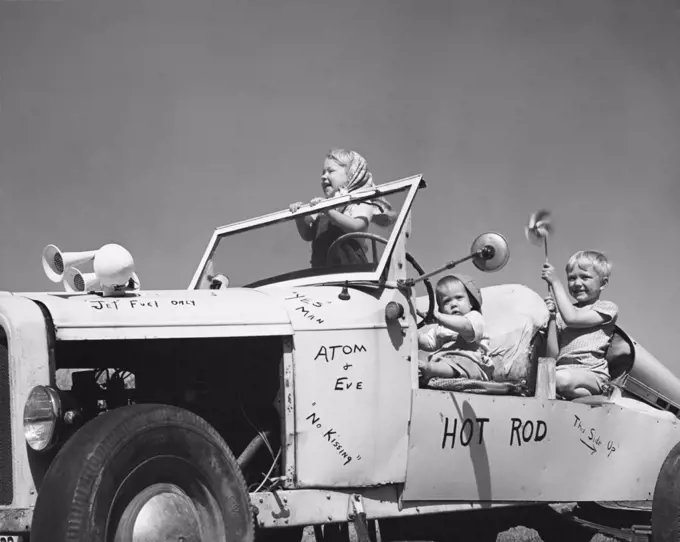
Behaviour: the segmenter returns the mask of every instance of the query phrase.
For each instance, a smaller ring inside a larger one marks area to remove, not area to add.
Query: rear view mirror
[[[472,255],[473,264],[480,270],[486,272],[493,272],[499,270],[505,266],[509,259],[509,248],[506,239],[500,234],[493,232],[489,232],[479,235],[473,242],[470,251]]]

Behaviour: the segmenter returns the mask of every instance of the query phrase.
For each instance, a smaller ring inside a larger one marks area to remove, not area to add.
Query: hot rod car
[[[418,377],[418,329],[426,325],[435,302],[430,276],[465,263],[480,272],[498,271],[509,259],[504,236],[491,232],[478,236],[463,257],[427,273],[408,250],[413,202],[426,183],[420,174],[295,210],[285,210],[215,229],[188,288],[167,291],[145,290],[125,249],[108,246],[89,252],[63,252],[51,244],[42,254],[47,277],[64,283],[66,292],[0,292],[0,538],[38,542],[158,540],[249,541],[269,534],[299,538],[302,527],[317,526],[317,536],[330,536],[332,525],[348,525],[362,539],[379,536],[382,522],[473,510],[571,503],[570,517],[594,529],[631,539],[680,540],[680,380],[619,327],[606,355],[614,383],[604,395],[569,401],[555,396],[554,361],[545,356],[544,336],[549,314],[539,294],[520,284],[499,283],[482,289],[495,370],[493,383],[458,380],[443,388],[422,387]],[[328,253],[350,241],[363,244],[367,262],[309,267],[309,244],[298,238],[293,221],[298,217],[378,197],[388,199],[396,213],[394,223],[339,237]],[[612,513],[625,513],[627,524],[608,521]],[[82,272],[93,261],[94,273]]]

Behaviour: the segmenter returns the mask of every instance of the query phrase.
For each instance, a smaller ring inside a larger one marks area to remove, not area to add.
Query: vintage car
[[[115,244],[90,252],[63,252],[51,245],[42,252],[47,278],[63,282],[66,291],[0,293],[0,540],[29,540],[33,542],[159,540],[248,541],[269,535],[296,539],[308,525],[318,538],[349,531],[363,539],[388,536],[380,528],[391,520],[414,521],[422,517],[449,517],[474,509],[476,514],[569,502],[569,516],[596,530],[629,539],[680,540],[680,422],[680,381],[619,327],[607,355],[614,383],[605,395],[570,401],[555,397],[554,361],[545,356],[543,336],[549,315],[539,294],[522,285],[502,283],[482,289],[496,373],[492,382],[454,380],[436,389],[420,386],[417,333],[436,303],[430,278],[464,264],[473,272],[499,271],[509,259],[504,236],[491,232],[478,236],[460,258],[427,273],[408,250],[413,202],[426,184],[419,174],[294,211],[285,210],[215,229],[188,288],[167,291],[145,290],[128,252]],[[310,245],[299,237],[294,220],[323,210],[381,197],[392,204],[393,220],[339,238],[328,250],[332,254],[348,242],[360,243],[368,256],[365,262],[310,267]],[[83,272],[92,261],[95,272]]]

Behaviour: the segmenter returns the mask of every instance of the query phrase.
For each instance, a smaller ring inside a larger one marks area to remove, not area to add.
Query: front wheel
[[[653,495],[651,520],[652,524],[652,541],[657,542],[680,542],[680,442],[669,451],[659,473]]]
[[[45,476],[35,505],[31,537],[32,542],[86,541],[91,542],[148,542],[160,540],[253,542],[254,526],[248,491],[235,458],[219,434],[203,419],[186,410],[170,406],[149,404],[126,406],[103,414],[88,423],[71,438],[59,452]]]

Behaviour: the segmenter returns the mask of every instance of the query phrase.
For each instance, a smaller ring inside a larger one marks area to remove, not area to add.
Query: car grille
[[[3,340],[0,344],[0,505],[4,505],[11,504],[13,500],[13,485],[11,423],[10,408],[9,361],[7,344]]]

